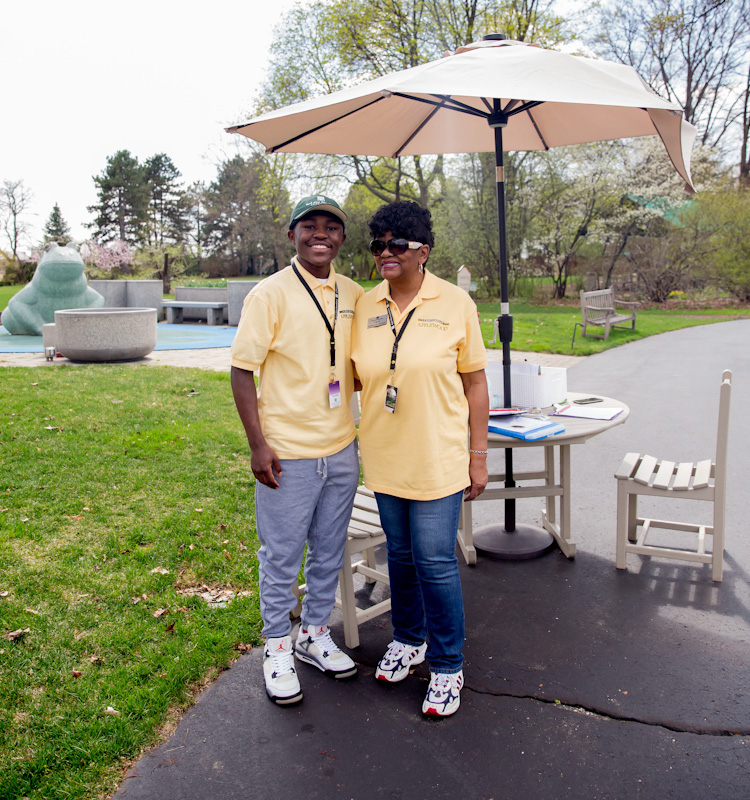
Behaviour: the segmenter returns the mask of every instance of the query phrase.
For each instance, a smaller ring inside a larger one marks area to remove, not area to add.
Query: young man
[[[327,624],[334,604],[338,573],[342,567],[347,529],[359,476],[356,435],[349,404],[353,388],[350,348],[351,327],[356,300],[364,292],[358,284],[334,271],[332,263],[345,239],[345,214],[333,199],[320,195],[302,198],[292,213],[288,234],[297,251],[291,265],[262,281],[247,297],[231,352],[233,396],[251,449],[251,467],[256,480],[256,522],[260,548],[258,553],[260,602],[266,640],[263,666],[268,697],[277,704],[293,704],[303,699],[293,656],[338,679],[356,676],[356,664],[332,642]],[[306,590],[296,645],[292,644],[290,613],[297,601],[292,593],[307,543],[305,571]],[[253,378],[258,373],[258,392]]]

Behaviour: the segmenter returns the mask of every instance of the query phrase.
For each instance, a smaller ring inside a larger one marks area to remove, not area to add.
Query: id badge
[[[395,413],[397,401],[397,395],[398,391],[397,387],[388,384],[386,391],[385,403],[384,407],[386,412],[391,413]]]
[[[369,318],[367,322],[367,329],[381,326],[386,324],[387,318],[388,317],[384,314]]]
[[[341,397],[340,384],[338,380],[329,382],[328,388],[329,398],[329,407],[333,409],[341,406]]]

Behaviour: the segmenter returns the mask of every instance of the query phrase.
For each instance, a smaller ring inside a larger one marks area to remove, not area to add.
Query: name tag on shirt
[[[383,315],[376,316],[368,319],[367,328],[372,328],[381,326],[386,324],[387,317],[384,313]]]

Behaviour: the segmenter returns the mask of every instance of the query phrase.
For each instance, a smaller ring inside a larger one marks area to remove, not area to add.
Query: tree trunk
[[[749,151],[750,139],[750,67],[749,65],[746,85],[744,91],[744,97],[742,119],[742,127],[741,150],[739,178],[739,184],[741,188],[750,188],[750,155]]]
[[[606,272],[604,288],[610,288],[612,284],[612,276],[618,260],[624,251],[630,235],[629,233],[622,235],[619,244],[616,250],[613,254]]]
[[[171,294],[171,287],[170,264],[170,258],[169,254],[165,252],[164,255],[164,263],[162,275],[163,282],[164,288],[164,293]]]

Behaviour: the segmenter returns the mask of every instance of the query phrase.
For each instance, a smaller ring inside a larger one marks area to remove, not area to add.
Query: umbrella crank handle
[[[502,344],[506,342],[510,343],[513,338],[513,317],[509,314],[503,314],[496,319],[496,336]]]
[[[508,336],[507,341],[512,341],[513,325],[511,315],[504,315],[496,318],[494,322],[494,338],[487,343],[493,345],[506,340],[501,337],[500,331],[503,330],[503,336]]]

